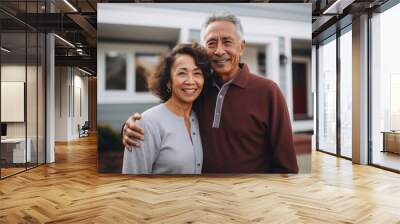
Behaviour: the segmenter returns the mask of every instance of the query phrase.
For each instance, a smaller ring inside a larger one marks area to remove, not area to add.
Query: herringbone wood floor
[[[372,167],[355,165],[348,161],[318,152],[313,152],[312,159],[313,173],[290,176],[272,175],[187,176],[138,177],[109,174],[97,174],[96,169],[96,137],[90,137],[67,144],[56,144],[56,163],[40,167],[4,180],[0,181],[0,223],[173,223],[374,223],[400,223],[400,175]]]

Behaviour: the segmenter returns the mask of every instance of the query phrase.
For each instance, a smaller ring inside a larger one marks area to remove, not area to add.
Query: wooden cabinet
[[[391,131],[389,132],[382,132],[383,134],[383,152],[390,152],[400,154],[400,131],[396,131],[396,132]]]

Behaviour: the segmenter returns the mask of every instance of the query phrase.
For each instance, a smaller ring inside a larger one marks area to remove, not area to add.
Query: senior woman
[[[210,75],[210,64],[207,56],[205,50],[196,44],[181,44],[176,46],[160,65],[157,72],[152,76],[149,82],[149,87],[150,91],[161,99],[162,103],[149,109],[142,114],[142,119],[138,122],[146,133],[146,137],[139,147],[125,149],[123,163],[122,173],[127,174],[200,174],[202,169],[203,154],[197,117],[192,108],[195,101],[202,93],[205,81]]]

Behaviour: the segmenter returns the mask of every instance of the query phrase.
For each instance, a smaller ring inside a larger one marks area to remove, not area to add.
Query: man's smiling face
[[[216,21],[209,24],[206,28],[204,32],[203,41],[205,46],[207,50],[207,53],[211,60],[211,64],[216,74],[220,76],[225,82],[230,79],[236,74],[239,69],[239,63],[241,54],[242,55],[245,48],[245,43],[239,36],[233,23],[226,21]]]

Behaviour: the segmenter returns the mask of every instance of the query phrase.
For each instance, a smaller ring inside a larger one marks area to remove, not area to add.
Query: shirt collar
[[[238,72],[240,73],[236,75],[232,83],[232,84],[237,86],[241,88],[245,88],[249,77],[249,70],[247,64],[243,63],[240,63],[239,66],[242,69]]]
[[[239,65],[240,69],[236,75],[230,80],[225,83],[222,83],[222,81],[216,74],[213,83],[214,86],[219,87],[223,87],[221,86],[225,84],[229,85],[232,84],[237,86],[241,88],[245,88],[247,83],[248,77],[249,72],[248,67],[245,63],[240,63]]]

